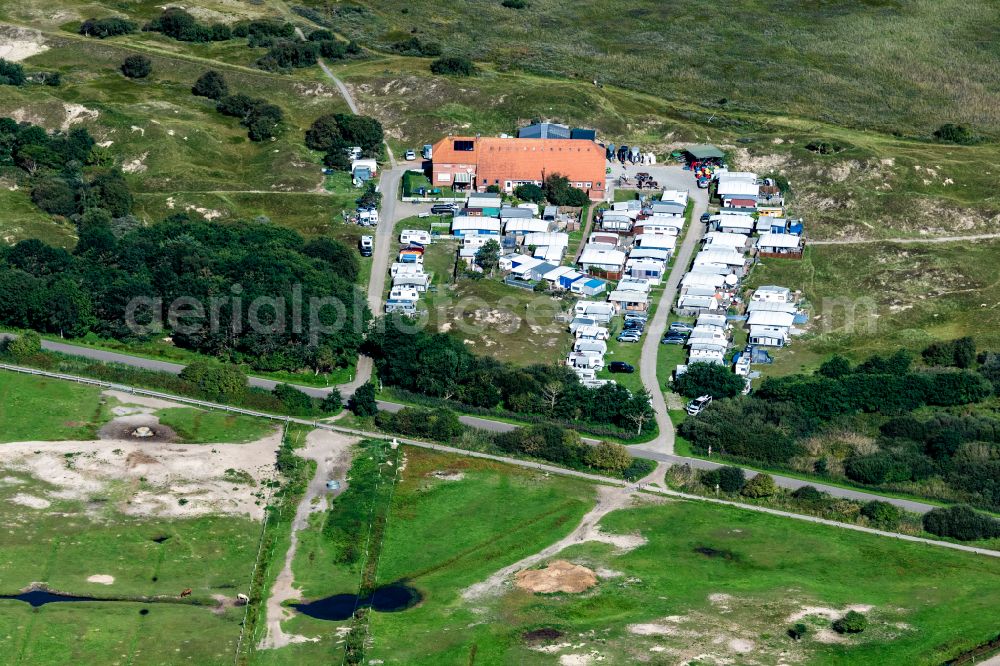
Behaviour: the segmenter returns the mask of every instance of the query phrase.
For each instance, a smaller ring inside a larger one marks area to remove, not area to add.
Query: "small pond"
[[[404,583],[397,582],[377,588],[370,596],[362,598],[354,594],[343,594],[335,595],[307,603],[295,604],[294,608],[305,615],[318,619],[332,621],[341,621],[351,618],[356,608],[367,607],[379,612],[398,612],[411,608],[421,601],[422,595],[414,588]]]
[[[12,599],[26,602],[36,608],[49,603],[68,602],[103,601],[92,597],[81,596],[63,595],[40,589],[34,589],[15,595],[0,595],[0,599]]]

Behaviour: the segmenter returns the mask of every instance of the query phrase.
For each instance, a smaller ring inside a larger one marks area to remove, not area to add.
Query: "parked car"
[[[369,257],[373,255],[374,240],[372,236],[362,236],[359,240],[359,250],[362,257]]]
[[[631,313],[625,315],[624,318],[625,321],[635,320],[644,322],[648,320],[648,315]]]
[[[608,368],[611,373],[625,373],[627,374],[634,373],[635,369],[634,366],[628,363],[620,361],[614,361],[609,364]]]
[[[641,340],[641,336],[637,333],[629,332],[624,332],[616,338],[618,342],[638,342]]]
[[[683,345],[687,343],[688,337],[683,335],[677,334],[668,334],[661,340],[661,344],[668,344]]]
[[[645,322],[636,320],[629,320],[624,322],[623,327],[624,330],[637,329],[642,330],[645,326]]]
[[[686,409],[687,414],[693,416],[699,414],[711,404],[712,400],[712,395],[703,395],[689,402]]]
[[[405,158],[407,161],[411,161],[416,159],[416,154],[414,150],[410,149],[405,152]]]
[[[693,325],[683,322],[672,322],[669,326],[669,330],[673,332],[683,332],[690,333],[694,329]]]
[[[707,224],[710,220],[711,214],[706,212],[701,215],[700,220],[703,223]]]
[[[455,208],[453,204],[434,204],[431,208],[431,213],[436,215],[440,215],[455,214]]]

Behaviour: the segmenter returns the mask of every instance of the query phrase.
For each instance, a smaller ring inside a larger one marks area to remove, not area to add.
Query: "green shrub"
[[[121,66],[121,71],[126,77],[135,79],[147,77],[152,71],[152,63],[150,59],[141,55],[131,55],[126,57]]]
[[[24,84],[26,80],[23,68],[20,64],[0,58],[0,85],[10,85],[19,86]]]
[[[533,184],[523,184],[518,186],[514,190],[514,196],[525,201],[533,202],[537,204],[543,204],[545,201],[545,194],[540,186]]]
[[[228,95],[228,85],[223,75],[217,71],[213,70],[208,70],[199,77],[192,88],[192,94],[218,100]]]
[[[787,635],[797,641],[804,637],[808,632],[808,627],[803,623],[797,623],[787,630]]]
[[[791,494],[792,497],[803,502],[816,502],[824,499],[828,496],[811,485],[805,485],[794,490]]]
[[[868,627],[868,620],[864,615],[855,611],[849,611],[844,617],[840,618],[833,622],[832,626],[835,631],[841,634],[854,634],[863,632]]]
[[[728,367],[715,364],[698,362],[690,364],[686,372],[675,379],[673,387],[676,392],[690,398],[695,398],[705,395],[710,395],[716,399],[733,397],[740,394],[744,386],[744,379],[731,371]]]
[[[430,70],[433,74],[440,75],[466,76],[473,76],[477,72],[476,68],[470,59],[462,56],[452,56],[448,57],[441,57],[431,63]]]
[[[957,124],[947,123],[939,127],[934,133],[934,137],[940,141],[951,143],[967,145],[977,143],[978,139],[969,127],[961,124]]]
[[[79,34],[87,36],[91,36],[103,39],[109,37],[132,33],[137,29],[137,25],[133,22],[122,18],[113,17],[99,19],[93,18],[84,21],[79,30]]]
[[[898,507],[885,501],[873,500],[863,505],[861,509],[861,514],[867,518],[875,526],[885,529],[894,529],[898,527],[901,515]]]
[[[41,337],[36,331],[27,331],[14,338],[10,339],[6,342],[5,349],[10,354],[17,360],[23,360],[38,354],[41,350]]]
[[[758,473],[745,484],[741,490],[741,494],[746,497],[753,498],[764,498],[773,496],[778,492],[778,488],[772,476],[765,473]]]
[[[950,507],[934,509],[924,515],[923,520],[923,527],[927,532],[940,536],[949,537],[964,541],[993,538],[1000,536],[1000,521],[984,514],[978,513],[968,506],[959,505]]]
[[[378,411],[375,386],[369,381],[359,387],[350,399],[348,405],[350,409],[355,415],[364,417],[369,416],[374,416]]]
[[[525,0],[502,0],[501,5],[504,7],[514,9],[523,9],[528,7],[529,3]]]
[[[221,364],[208,361],[195,361],[184,368],[180,374],[180,378],[195,385],[203,396],[210,400],[223,401],[232,401],[244,395],[247,389],[247,377],[240,369],[234,366]]]

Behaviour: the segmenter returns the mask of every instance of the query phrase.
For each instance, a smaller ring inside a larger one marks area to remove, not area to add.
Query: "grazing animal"
[[[190,588],[186,588],[180,593],[181,598],[188,597],[192,595],[193,590]]]
[[[248,595],[241,593],[237,594],[237,605],[246,605],[249,603],[249,599]]]

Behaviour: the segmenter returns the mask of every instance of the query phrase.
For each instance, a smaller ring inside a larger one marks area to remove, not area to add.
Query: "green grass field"
[[[182,407],[162,410],[156,413],[161,423],[173,429],[184,442],[200,444],[207,443],[244,443],[258,440],[272,433],[277,426],[271,422],[256,418],[215,411],[206,411],[194,408]]]
[[[490,1],[441,6],[429,0],[381,2],[364,4],[367,11],[337,16],[348,34],[364,35],[366,43],[389,45],[415,34],[423,40],[445,43],[447,50],[494,63],[496,67],[621,86],[708,107],[733,107],[793,115],[863,127],[925,132],[948,120],[996,130],[1000,117],[990,100],[1000,88],[996,70],[991,65],[998,57],[997,42],[979,29],[1000,20],[996,6],[983,0],[970,3],[926,0],[904,3],[889,0],[811,3],[735,1],[706,13],[702,4],[687,0],[666,7],[650,0],[628,0],[613,7],[594,1],[568,8],[556,0],[537,0],[519,11]],[[470,24],[490,25],[486,33],[459,29]],[[947,21],[948,32],[934,29]]]
[[[71,594],[122,599],[163,595],[175,600],[186,587],[193,590],[190,600],[206,606],[170,603],[100,602],[56,603],[33,609],[22,601],[0,600],[0,648],[10,664],[120,663],[161,664],[184,662],[204,664],[232,663],[244,609],[232,607],[215,613],[213,594],[232,599],[247,586],[256,553],[260,525],[247,519],[215,517],[177,520],[135,518],[111,512],[95,518],[80,502],[56,501],[48,512],[29,509],[10,501],[15,494],[47,485],[4,469],[5,475],[19,482],[0,484],[0,520],[13,528],[6,533],[0,563],[0,594],[15,594],[33,583],[43,583],[55,590]],[[110,586],[86,580],[93,575],[113,576]]]
[[[426,595],[420,606],[401,613],[374,613],[371,623],[371,648],[366,657],[402,664],[475,663],[552,663],[553,657],[528,648],[522,632],[551,627],[564,634],[558,654],[599,653],[606,663],[629,663],[655,657],[659,648],[674,660],[705,653],[769,664],[783,651],[807,663],[938,663],[995,636],[990,610],[1000,594],[1000,566],[995,560],[758,514],[694,503],[669,503],[613,513],[602,521],[602,528],[613,534],[642,534],[649,543],[623,555],[606,544],[588,543],[564,551],[560,556],[611,573],[586,594],[535,595],[513,590],[496,599],[463,602],[460,590],[536,549],[539,541],[554,541],[576,523],[567,518],[528,544],[514,528],[525,505],[541,508],[524,487],[497,488],[490,475],[468,474],[461,481],[442,481],[426,476],[430,470],[463,470],[456,459],[411,451],[404,480],[397,489],[379,576],[385,582],[406,578]],[[829,621],[808,617],[813,635],[796,644],[785,635],[789,616],[805,606],[841,608],[852,604],[870,605],[871,628],[860,636],[830,643]],[[679,629],[671,635],[633,634],[628,625],[661,623],[672,615]],[[732,652],[731,639],[741,651],[750,642],[752,653]],[[714,550],[712,557],[694,550],[700,547]]]
[[[0,375],[0,442],[11,442],[15,441],[93,439],[97,430],[109,418],[99,388],[62,381],[2,371]]]

